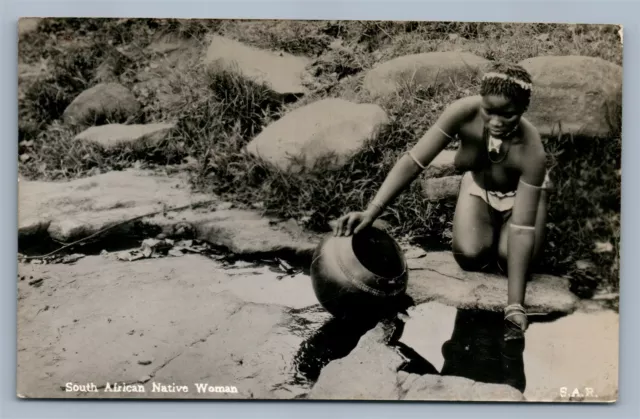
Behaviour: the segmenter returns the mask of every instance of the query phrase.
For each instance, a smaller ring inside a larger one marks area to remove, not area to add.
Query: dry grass
[[[192,173],[193,185],[219,194],[239,204],[260,207],[273,214],[302,221],[311,229],[326,230],[328,221],[349,210],[362,209],[370,199],[399,155],[418,139],[447,104],[478,89],[473,79],[448,89],[408,87],[395,97],[378,102],[360,89],[363,73],[378,63],[397,56],[420,52],[456,50],[468,51],[489,59],[518,61],[539,55],[594,55],[621,65],[622,53],[616,27],[579,25],[460,23],[451,22],[253,21],[50,19],[20,40],[20,63],[26,66],[46,65],[45,75],[20,81],[20,172],[29,178],[58,179],[84,176],[100,171],[117,170],[139,164],[162,166],[181,162],[188,157],[198,162]],[[620,137],[608,139],[583,140],[561,137],[547,142],[551,163],[561,168],[552,173],[557,190],[552,198],[549,218],[550,228],[543,266],[552,273],[572,275],[576,291],[592,290],[597,285],[617,287],[619,270],[620,200]],[[297,174],[283,173],[244,152],[243,148],[264,126],[294,108],[325,97],[340,97],[359,102],[376,102],[387,111],[393,122],[340,169],[328,171],[322,161],[316,167]],[[213,31],[256,46],[310,56],[316,60],[311,66],[313,94],[293,104],[283,103],[264,87],[226,72],[206,72],[197,66],[185,65],[180,68],[166,68],[157,85],[141,83],[139,79],[151,62],[161,62],[145,47],[165,34],[200,44]],[[106,63],[111,66],[108,76],[133,90],[144,109],[137,122],[174,120],[178,124],[168,140],[143,153],[126,147],[110,151],[73,141],[74,131],[58,121],[63,110],[77,94],[100,81]],[[427,205],[415,182],[382,217],[394,227],[394,233],[435,247],[449,245],[454,201]],[[589,276],[576,269],[576,261],[591,260],[594,266]],[[593,252],[597,242],[613,244],[612,252]]]

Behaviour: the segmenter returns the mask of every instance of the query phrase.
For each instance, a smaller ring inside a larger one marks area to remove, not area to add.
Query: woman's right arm
[[[459,127],[468,117],[472,108],[470,98],[465,98],[457,101],[448,106],[435,123],[420,139],[411,150],[404,154],[397,162],[387,176],[368,208],[363,212],[356,212],[348,214],[339,219],[334,231],[336,235],[349,235],[357,232],[371,224],[396,197],[414,180],[449,143],[458,131]]]

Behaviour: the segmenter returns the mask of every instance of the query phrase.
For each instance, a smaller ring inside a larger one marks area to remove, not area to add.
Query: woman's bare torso
[[[484,122],[480,113],[479,100],[477,110],[460,128],[457,137],[460,142],[454,161],[457,170],[463,172],[470,171],[478,185],[485,189],[506,192],[516,190],[521,170],[520,166],[522,149],[525,141],[522,134],[523,129],[518,129],[516,135],[508,141],[512,144],[504,143],[500,156],[491,156],[499,163],[491,163],[489,156],[486,140],[483,135]],[[523,117],[520,122],[521,127],[528,123]],[[505,146],[508,147],[508,154],[503,161]]]

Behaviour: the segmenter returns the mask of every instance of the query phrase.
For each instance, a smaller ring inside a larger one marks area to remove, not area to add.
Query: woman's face
[[[522,115],[522,109],[507,97],[499,95],[486,95],[482,97],[481,113],[489,132],[492,136],[499,137],[503,136],[513,131],[519,122]]]

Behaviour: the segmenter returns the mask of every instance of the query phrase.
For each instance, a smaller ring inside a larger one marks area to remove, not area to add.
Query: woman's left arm
[[[524,305],[526,276],[528,275],[534,247],[537,212],[546,173],[546,156],[539,136],[536,132],[529,134],[533,136],[524,146],[520,164],[521,170],[513,211],[508,228],[508,305],[517,304]]]

